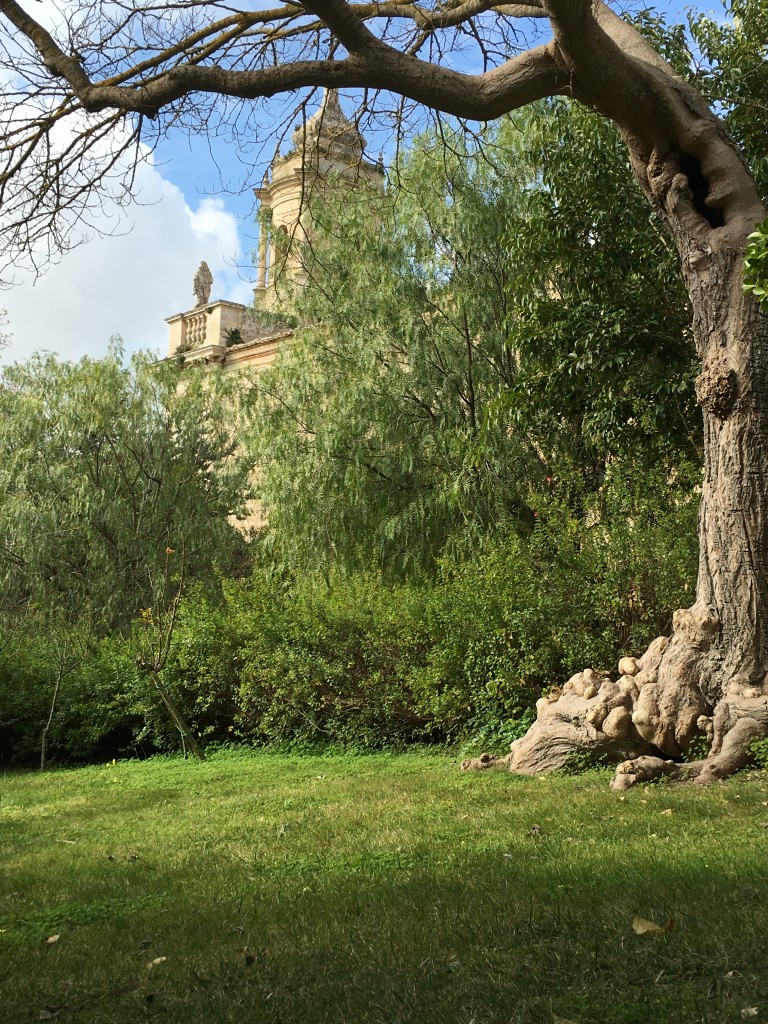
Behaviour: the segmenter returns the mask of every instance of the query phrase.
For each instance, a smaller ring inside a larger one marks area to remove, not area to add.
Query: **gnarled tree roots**
[[[706,784],[729,776],[749,763],[751,741],[768,734],[768,675],[756,679],[738,675],[722,683],[722,657],[713,645],[719,629],[719,619],[708,609],[696,607],[674,613],[672,638],[658,637],[641,658],[623,657],[619,662],[616,680],[587,668],[537,702],[537,720],[525,736],[513,743],[507,757],[485,755],[462,763],[464,769],[485,769],[503,765],[513,772],[531,775],[587,761],[619,762],[611,786],[619,790],[666,776]],[[700,745],[709,749],[705,759],[685,763],[687,752]]]

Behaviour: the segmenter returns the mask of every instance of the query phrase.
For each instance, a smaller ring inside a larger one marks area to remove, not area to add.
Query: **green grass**
[[[521,780],[504,773],[463,774],[443,755],[293,756],[220,753],[203,764],[168,758],[46,774],[6,774],[0,781],[0,1021],[4,1024],[41,1020],[61,1006],[57,1021],[288,1024],[499,1024],[566,1020],[581,1024],[641,1024],[768,1021],[768,778],[757,773],[710,788],[656,786],[619,796],[608,789],[606,775]],[[663,923],[674,916],[675,929],[659,940],[632,932],[636,914]]]

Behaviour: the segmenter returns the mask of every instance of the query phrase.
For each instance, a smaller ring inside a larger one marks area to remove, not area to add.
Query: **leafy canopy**
[[[227,557],[234,549],[238,536],[226,516],[242,511],[247,485],[248,461],[237,453],[233,407],[227,405],[231,384],[220,376],[188,373],[181,388],[176,366],[155,363],[149,355],[135,355],[126,366],[119,345],[113,344],[106,359],[63,362],[50,355],[40,355],[6,369],[0,394],[0,569],[5,616],[37,615],[66,627],[86,628],[102,635],[116,628],[127,629],[140,610],[166,606],[182,580],[206,577],[214,560]]]
[[[533,527],[537,497],[557,487],[598,487],[606,461],[623,452],[654,459],[660,432],[676,447],[693,448],[692,374],[685,302],[673,255],[632,178],[617,134],[609,124],[563,101],[545,104],[488,129],[475,144],[458,132],[423,136],[393,170],[391,185],[381,194],[344,191],[320,199],[311,210],[312,240],[301,254],[309,283],[286,301],[305,324],[277,366],[259,378],[256,447],[261,498],[277,543],[298,561],[376,561],[401,568],[428,563],[443,548],[505,524],[523,534]],[[542,152],[550,154],[545,172],[540,170]]]

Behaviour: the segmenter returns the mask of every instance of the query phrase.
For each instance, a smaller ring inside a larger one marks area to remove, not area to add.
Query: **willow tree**
[[[681,79],[640,33],[599,0],[531,0],[516,4],[486,0],[379,0],[291,0],[268,9],[259,2],[176,0],[164,3],[71,0],[53,26],[44,25],[13,0],[0,0],[6,108],[0,189],[7,253],[43,238],[65,246],[67,228],[89,204],[114,188],[112,178],[145,134],[183,125],[217,131],[234,117],[232,104],[318,86],[364,89],[371,110],[384,92],[467,119],[488,120],[545,96],[568,95],[617,124],[634,174],[677,250],[690,303],[701,371],[696,388],[704,419],[705,461],[700,523],[700,568],[695,604],[675,613],[673,636],[656,641],[639,661],[627,660],[621,684],[580,676],[558,700],[545,704],[531,733],[511,755],[512,768],[530,771],[556,764],[574,746],[660,756],[620,766],[620,783],[672,768],[665,760],[679,758],[701,732],[711,737],[710,756],[694,770],[702,781],[732,770],[743,761],[751,738],[768,730],[768,474],[764,460],[768,433],[768,318],[741,286],[747,236],[767,212],[752,175],[725,127],[694,88]],[[463,72],[454,52],[470,47],[477,73]],[[532,46],[520,46],[530,25]]]
[[[106,358],[69,363],[41,354],[6,369],[0,381],[0,620],[5,628],[42,632],[48,639],[55,672],[48,715],[41,732],[41,768],[45,768],[47,743],[66,676],[81,664],[94,640],[119,632],[134,636],[136,659],[186,743],[199,758],[204,754],[161,678],[171,648],[180,602],[194,583],[212,579],[216,564],[235,557],[241,542],[229,514],[243,514],[250,463],[238,450],[237,433],[232,421],[233,380],[190,370],[181,389],[176,364],[157,364],[150,354],[138,354],[125,366],[120,345],[113,343]]]

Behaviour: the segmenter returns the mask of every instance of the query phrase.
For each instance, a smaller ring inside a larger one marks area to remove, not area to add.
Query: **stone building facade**
[[[324,189],[330,181],[349,183],[350,190],[360,186],[383,188],[384,170],[381,160],[373,164],[364,158],[365,141],[358,129],[343,113],[335,90],[325,90],[318,111],[293,131],[289,152],[274,159],[259,188],[253,190],[259,202],[259,231],[257,275],[252,308],[223,299],[210,299],[210,273],[203,263],[195,279],[196,307],[168,318],[169,336],[168,356],[188,365],[201,362],[230,369],[262,370],[273,363],[280,347],[290,341],[292,331],[279,323],[280,287],[300,288],[307,276],[300,253],[311,239],[310,202],[322,201]]]

